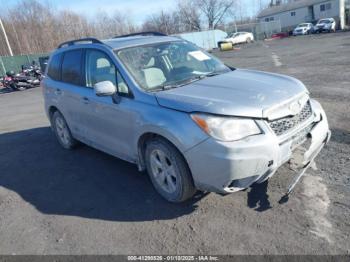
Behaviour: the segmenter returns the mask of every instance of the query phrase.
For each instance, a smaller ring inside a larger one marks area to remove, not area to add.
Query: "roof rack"
[[[99,40],[95,38],[90,37],[88,38],[83,38],[75,40],[73,40],[61,43],[58,47],[58,49],[63,47],[66,46],[70,46],[80,42],[87,42],[103,44],[104,43]]]
[[[149,31],[151,32],[144,32],[134,33],[123,35],[113,37],[115,38],[129,37],[136,36],[166,36],[168,35],[159,32],[155,32]]]

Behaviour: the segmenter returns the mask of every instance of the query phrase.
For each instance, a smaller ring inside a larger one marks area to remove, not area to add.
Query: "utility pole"
[[[11,56],[13,56],[13,53],[9,42],[8,39],[5,29],[2,22],[1,17],[0,20],[0,26],[2,31],[7,45],[10,55]]]

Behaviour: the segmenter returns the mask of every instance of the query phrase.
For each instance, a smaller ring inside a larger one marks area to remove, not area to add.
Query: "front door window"
[[[86,86],[92,88],[96,83],[104,81],[111,81],[117,87],[117,70],[112,62],[106,54],[97,50],[87,50],[86,55]]]

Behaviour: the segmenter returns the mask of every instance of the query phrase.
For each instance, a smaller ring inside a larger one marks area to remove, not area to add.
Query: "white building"
[[[282,30],[290,30],[298,24],[304,22],[314,22],[322,18],[328,18],[333,17],[337,22],[338,29],[344,29],[349,27],[349,12],[350,0],[296,0],[283,4],[277,5],[267,8],[263,10],[259,13],[258,18],[260,22],[280,21]]]
[[[227,33],[221,30],[215,29],[217,30],[211,30],[198,32],[194,32],[177,34],[176,36],[178,36],[186,40],[191,42],[204,49],[209,50],[210,50],[217,47],[219,41],[223,40],[228,36]]]

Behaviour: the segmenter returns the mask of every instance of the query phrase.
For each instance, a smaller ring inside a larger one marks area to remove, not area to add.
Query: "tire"
[[[52,116],[51,121],[54,132],[58,141],[63,148],[68,149],[72,149],[77,145],[77,141],[74,139],[68,126],[63,116],[59,111],[55,111]]]
[[[152,183],[157,192],[165,199],[170,202],[180,203],[190,199],[196,192],[191,173],[187,164],[181,153],[170,143],[164,139],[160,138],[155,138],[146,143],[145,157],[146,167]]]
[[[252,39],[251,41],[251,38],[247,38],[247,41],[246,41],[248,44],[251,43]]]

